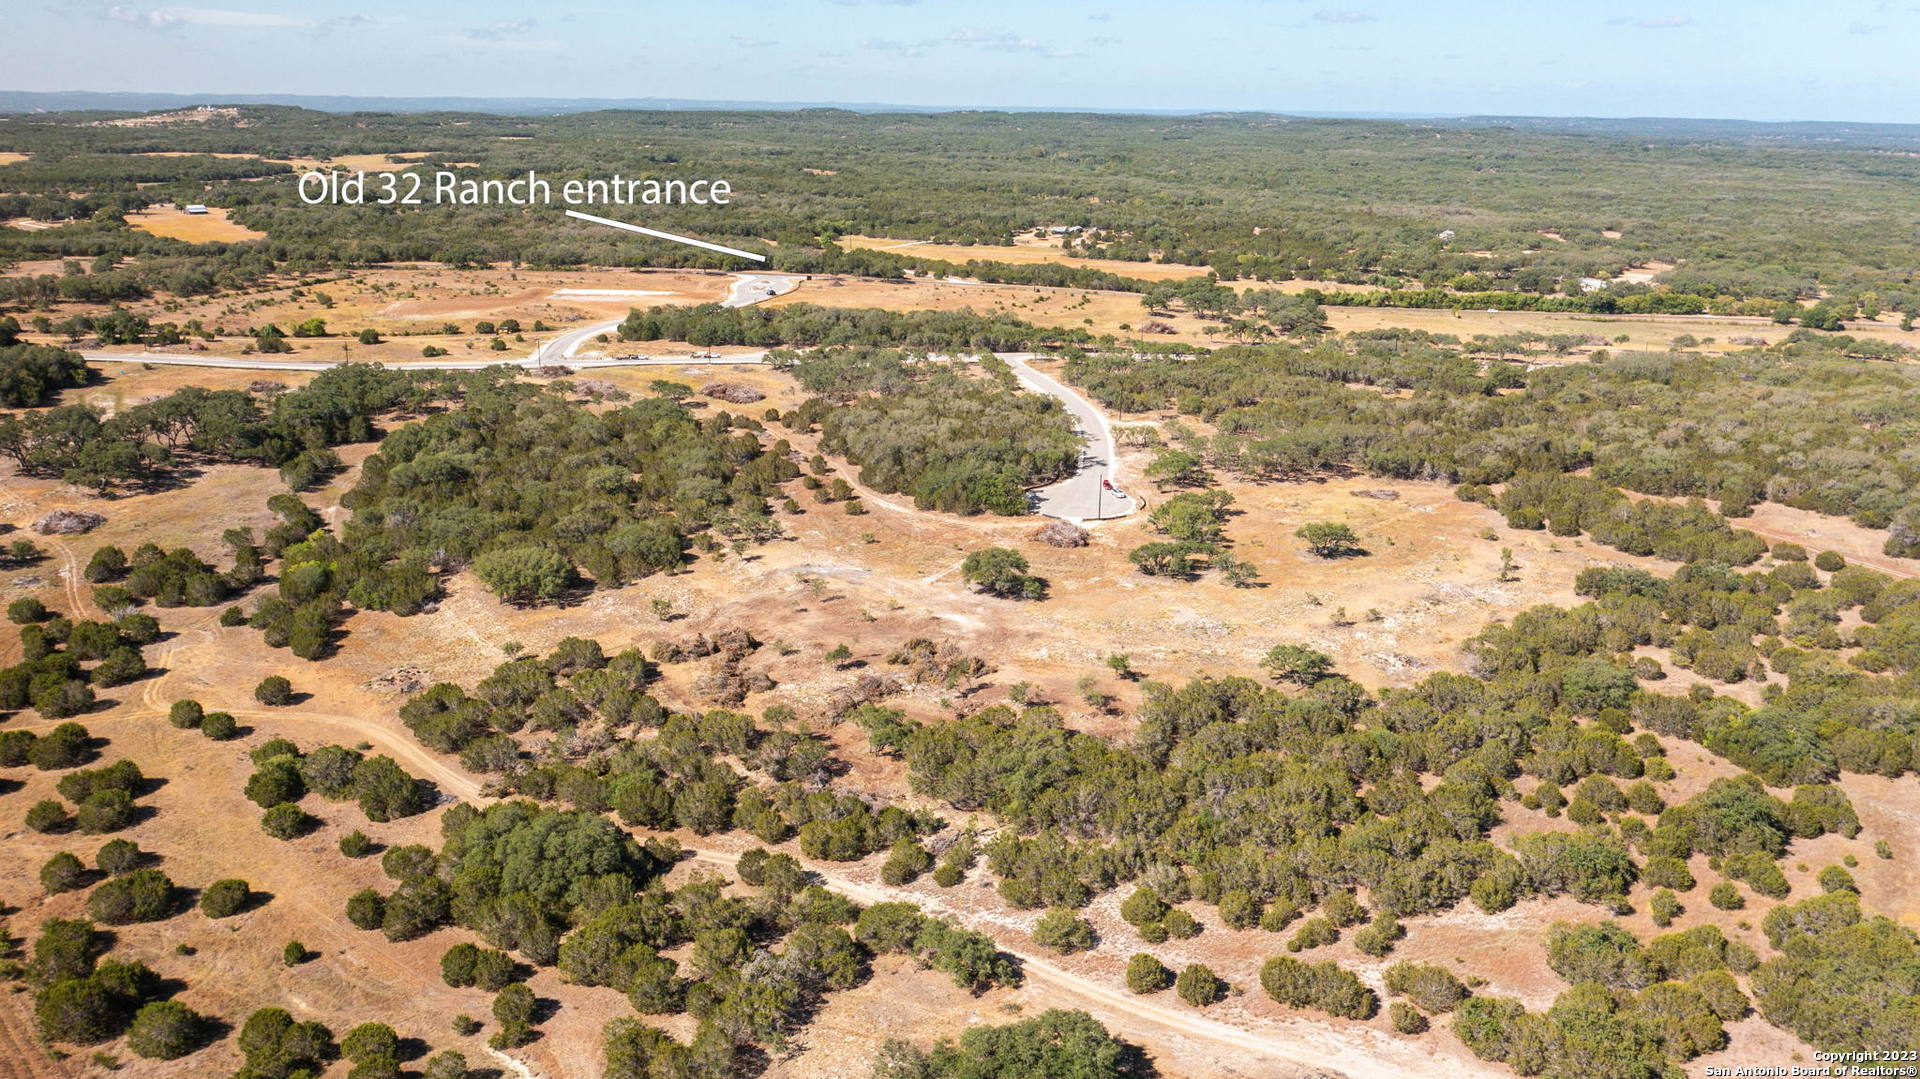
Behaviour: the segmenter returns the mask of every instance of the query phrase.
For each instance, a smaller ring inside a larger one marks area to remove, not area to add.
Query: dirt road
[[[1001,947],[1020,959],[1028,978],[1070,998],[1124,1034],[1143,1025],[1166,1035],[1162,1040],[1195,1042],[1244,1058],[1277,1062],[1353,1079],[1394,1079],[1407,1073],[1406,1046],[1398,1042],[1374,1044],[1367,1032],[1301,1021],[1312,1037],[1302,1037],[1301,1029],[1248,1029],[1202,1015],[1167,996],[1137,997],[1118,985],[1073,971],[1023,945],[1025,941],[983,914],[949,904],[939,895],[861,880],[840,864],[804,862],[825,885],[863,904],[904,899],[994,937]],[[388,710],[355,713],[320,710],[300,705],[280,708],[228,708],[244,722],[301,738],[350,745],[365,743],[375,752],[391,756],[411,773],[434,782],[445,795],[464,800],[482,801],[480,779],[416,742]],[[88,725],[108,738],[121,725],[163,723],[172,698],[191,695],[168,673],[141,684],[138,698],[111,712],[86,717]],[[214,613],[210,612],[179,628],[150,658],[158,670],[204,670],[207,650],[220,648]],[[709,843],[693,849],[695,860],[732,872],[739,852]],[[28,729],[49,729],[60,721],[34,720],[20,725]]]
[[[856,880],[835,864],[799,859],[827,887],[864,905],[903,900],[993,937],[1002,950],[1020,960],[1025,977],[1069,996],[1124,1037],[1146,1026],[1174,1041],[1192,1040],[1258,1060],[1288,1064],[1322,1079],[1399,1079],[1418,1074],[1446,1074],[1452,1079],[1509,1079],[1511,1073],[1497,1066],[1454,1056],[1422,1060],[1430,1051],[1416,1043],[1379,1037],[1375,1031],[1349,1029],[1305,1019],[1295,1026],[1312,1032],[1304,1038],[1301,1030],[1252,1030],[1213,1019],[1167,995],[1143,996],[1069,970],[1042,955],[1008,942],[1005,928],[923,893]],[[721,849],[693,848],[693,860],[732,872],[739,853]]]

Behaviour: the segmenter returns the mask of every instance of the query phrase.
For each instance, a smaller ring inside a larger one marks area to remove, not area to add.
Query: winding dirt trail
[[[1312,1024],[1313,1039],[1302,1038],[1297,1031],[1255,1031],[1211,1018],[1185,1005],[1162,1003],[1166,996],[1143,996],[1066,969],[1047,957],[1008,943],[1006,929],[921,893],[856,880],[828,864],[793,855],[826,886],[864,905],[904,900],[994,938],[999,948],[1020,961],[1025,978],[1072,997],[1092,1011],[1129,1020],[1118,1032],[1124,1037],[1143,1027],[1263,1060],[1291,1065],[1322,1079],[1400,1079],[1419,1074],[1446,1074],[1452,1079],[1509,1079],[1509,1071],[1468,1058],[1421,1059],[1422,1047],[1409,1041],[1386,1044],[1397,1052],[1384,1054],[1368,1032],[1345,1029],[1331,1024]],[[692,860],[733,872],[739,854],[713,848],[690,848]]]
[[[1184,1039],[1264,1060],[1354,1079],[1398,1079],[1407,1074],[1407,1059],[1388,1056],[1352,1031],[1317,1025],[1311,1042],[1287,1031],[1259,1032],[1210,1018],[1182,1006],[1132,994],[1123,988],[1075,972],[1008,939],[1005,927],[923,894],[855,879],[835,864],[802,861],[827,886],[862,904],[906,900],[994,937],[1002,948],[1019,959],[1028,978],[1085,1004],[1090,1009]],[[343,744],[368,743],[454,798],[481,801],[481,783],[472,775],[425,748],[382,716],[294,708],[228,708],[239,719],[285,731],[306,731],[314,737]],[[151,680],[136,706],[86,718],[89,725],[110,736],[113,728],[125,724],[165,722],[169,694],[165,675]],[[350,944],[353,934],[341,924],[338,914],[290,896],[320,933],[340,947]],[[689,848],[694,861],[732,872],[739,853],[712,847]],[[212,643],[212,633],[198,641],[197,627],[188,626],[169,641],[164,656]],[[405,977],[408,972],[389,966],[382,976]],[[24,726],[50,729],[58,721],[42,721]]]

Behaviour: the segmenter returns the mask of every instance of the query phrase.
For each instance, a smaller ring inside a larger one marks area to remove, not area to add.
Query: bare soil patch
[[[1175,332],[1150,336],[1160,340],[1225,343],[1223,325],[1185,314],[1150,316],[1136,293],[971,283],[922,279],[890,280],[834,276],[812,277],[794,291],[766,302],[770,305],[808,303],[832,307],[875,307],[896,310],[961,310],[1004,313],[1041,326],[1084,329],[1094,332],[1130,336],[1151,318],[1169,325]]]

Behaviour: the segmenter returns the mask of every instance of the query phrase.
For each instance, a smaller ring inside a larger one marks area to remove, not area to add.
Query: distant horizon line
[[[797,111],[823,109],[869,114],[925,114],[971,112],[1077,114],[1123,116],[1261,115],[1304,118],[1421,121],[1541,121],[1667,124],[1676,123],[1729,124],[1764,127],[1920,128],[1920,122],[1813,119],[1751,119],[1731,117],[1411,111],[1376,109],[1351,110],[1209,107],[1110,107],[1059,105],[920,105],[907,103],[733,99],[492,96],[412,94],[307,94],[266,92],[186,93],[167,91],[25,91],[0,89],[0,115],[85,111],[139,111],[196,106],[275,105],[338,113],[369,111],[412,113],[448,111],[503,115],[559,115],[596,111]]]

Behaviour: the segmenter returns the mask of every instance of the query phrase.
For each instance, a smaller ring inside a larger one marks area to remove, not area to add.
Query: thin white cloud
[[[1872,24],[1861,21],[1855,21],[1848,26],[1847,32],[1854,35],[1869,36],[1875,35],[1890,29],[1886,24]]]
[[[1608,20],[1608,25],[1623,26],[1644,29],[1671,29],[1687,27],[1694,25],[1694,19],[1686,16],[1660,16],[1635,19],[1628,17],[1619,17]]]
[[[1377,17],[1368,12],[1353,10],[1332,10],[1323,9],[1314,11],[1312,18],[1318,22],[1334,24],[1356,24],[1377,21]]]
[[[1077,56],[1075,51],[1056,48],[1046,43],[1013,32],[961,26],[940,37],[910,41],[882,38],[870,38],[860,42],[861,48],[873,51],[889,52],[905,57],[920,57],[937,48],[953,47],[995,52],[1032,54],[1054,59],[1062,59]]]
[[[527,18],[497,20],[483,27],[469,28],[463,31],[462,36],[468,41],[490,43],[511,41],[523,37],[535,27],[535,21]]]
[[[883,38],[863,39],[859,44],[862,49],[873,51],[893,53],[905,57],[917,57],[925,55],[926,49],[924,45]]]
[[[947,42],[959,45],[977,47],[993,51],[1022,52],[1044,52],[1048,47],[1035,40],[1004,31],[994,31],[968,27],[953,30],[944,38]]]
[[[299,17],[257,12],[222,9],[191,7],[170,7],[157,9],[158,13],[182,23],[194,25],[243,27],[303,27],[311,25],[311,20]]]
[[[378,25],[380,20],[373,16],[359,13],[331,17],[314,26],[317,33],[325,33],[340,30],[349,30]]]
[[[125,24],[161,28],[179,24],[159,17],[159,13],[140,9],[130,5],[117,4],[106,8],[101,14],[104,19]]]
[[[102,8],[95,8],[93,13],[110,21],[152,29],[168,30],[190,25],[253,28],[302,28],[314,26],[313,21],[302,17],[260,12],[226,9],[179,6],[144,8],[129,4],[113,4]]]
[[[732,35],[731,40],[735,46],[742,48],[765,48],[774,46],[780,43],[774,40],[749,38],[741,35]]]

